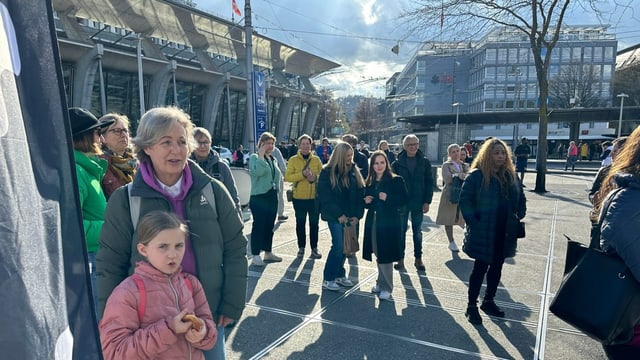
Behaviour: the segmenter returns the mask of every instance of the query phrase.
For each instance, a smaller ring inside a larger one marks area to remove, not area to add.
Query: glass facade
[[[103,73],[106,101],[106,113],[112,112],[126,115],[131,120],[131,128],[134,133],[141,115],[140,114],[138,79],[137,73],[129,73],[113,70],[103,68]],[[102,114],[100,94],[100,77],[97,71],[94,80],[92,92],[90,96],[91,100],[91,105],[89,110],[95,114]],[[148,89],[149,77],[143,77],[144,94],[148,94]]]
[[[222,92],[222,96],[214,124],[212,135],[216,144],[234,149],[241,143],[245,126],[246,112],[246,95],[242,92],[231,90],[229,92],[229,96],[227,96],[227,88]],[[231,123],[231,144],[229,144],[229,123]],[[232,111],[229,118],[229,108]]]
[[[180,81],[176,81],[177,104],[174,104],[174,89],[173,82],[169,82],[169,86],[166,93],[165,104],[170,104],[175,105],[181,108],[189,115],[193,123],[197,126],[202,126],[203,122],[204,102],[204,98],[207,87],[200,84],[196,84]]]

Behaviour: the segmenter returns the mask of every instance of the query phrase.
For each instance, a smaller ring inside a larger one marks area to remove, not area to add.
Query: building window
[[[518,62],[522,64],[523,63],[528,63],[529,61],[528,57],[532,50],[530,49],[524,48],[520,48],[519,51],[519,55]]]
[[[594,47],[593,50],[593,58],[594,62],[602,62],[602,51],[603,51],[602,47]]]
[[[605,62],[609,62],[613,60],[613,47],[605,47],[604,50],[604,60]]]
[[[496,62],[496,56],[497,50],[495,49],[487,49],[485,53],[485,55],[486,63],[490,63],[491,64]]]
[[[590,47],[587,47],[583,48],[583,60],[588,63],[591,62],[592,58],[592,48]]]
[[[500,63],[503,64],[507,62],[507,49],[501,48],[502,49],[498,49],[498,56],[497,60],[499,64]]]
[[[566,47],[561,49],[561,62],[565,63],[571,61],[571,49],[570,47]]]

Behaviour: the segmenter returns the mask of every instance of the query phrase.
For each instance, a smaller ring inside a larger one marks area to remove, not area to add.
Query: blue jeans
[[[222,360],[226,359],[225,340],[225,332],[224,327],[217,326],[218,335],[217,340],[215,345],[212,349],[204,351],[203,352],[205,360]]]
[[[97,286],[96,257],[96,252],[89,252],[88,255],[89,269],[91,284],[91,292],[94,304],[94,308],[97,315],[98,306]]]
[[[424,216],[421,207],[417,209],[409,210],[403,214],[404,218],[403,220],[404,228],[403,233],[406,235],[408,228],[409,213],[410,213],[411,221],[412,234],[414,249],[414,255],[416,259],[421,258],[422,254],[422,231],[421,229]],[[404,254],[406,244],[403,240],[402,245],[402,253]]]
[[[331,236],[332,245],[325,264],[323,275],[325,281],[332,281],[338,278],[345,277],[346,272],[345,271],[344,265],[346,257],[343,253],[343,247],[344,225],[339,223],[329,223],[328,225]]]

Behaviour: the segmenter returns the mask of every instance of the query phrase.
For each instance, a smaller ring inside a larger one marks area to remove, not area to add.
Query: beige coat
[[[460,166],[462,171],[458,171],[451,160],[444,162],[442,166],[441,172],[444,183],[444,187],[442,191],[439,205],[436,219],[436,223],[440,225],[464,225],[464,220],[461,213],[459,213],[458,204],[451,203],[449,200],[453,176],[462,173],[466,174],[469,170],[469,165],[465,163]]]

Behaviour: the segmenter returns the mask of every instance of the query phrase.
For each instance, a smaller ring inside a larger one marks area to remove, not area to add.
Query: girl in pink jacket
[[[205,359],[202,350],[212,349],[217,339],[217,331],[201,284],[195,276],[182,272],[180,265],[184,256],[187,227],[173,214],[162,211],[153,211],[142,217],[137,227],[139,242],[136,250],[147,259],[136,264],[135,273],[127,278],[115,288],[107,301],[103,317],[99,323],[100,337],[104,359]],[[198,318],[195,322],[187,321],[183,318],[188,314],[193,314]]]

